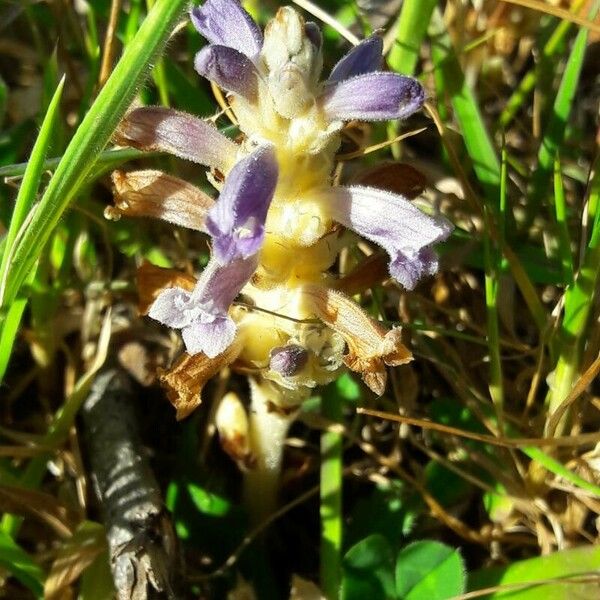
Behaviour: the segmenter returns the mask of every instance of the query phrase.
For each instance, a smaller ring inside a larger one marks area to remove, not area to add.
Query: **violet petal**
[[[341,82],[334,86],[323,95],[322,99],[325,112],[329,119],[346,121],[355,119],[365,121],[372,121],[405,118],[419,109],[422,105],[425,99],[424,89],[418,81],[412,78],[388,72],[375,72],[356,76]]]
[[[206,227],[213,240],[213,253],[222,264],[240,258],[246,258],[256,253],[262,245],[264,237],[264,224],[277,182],[278,166],[274,151],[271,146],[263,146],[247,157],[239,161],[232,169],[227,177],[218,201],[207,215]]]
[[[349,51],[333,68],[327,82],[328,84],[340,82],[352,77],[376,71],[380,68],[383,50],[383,39],[378,35],[373,35],[363,41]]]
[[[408,289],[413,289],[420,277],[433,274],[437,268],[437,257],[429,246],[447,238],[453,230],[452,224],[442,217],[432,217],[422,212],[413,204],[402,196],[373,188],[353,186],[348,188],[342,187],[334,187],[324,193],[334,219],[384,248],[390,256],[389,268],[391,276]]]
[[[237,50],[251,59],[258,55],[262,46],[263,40],[262,32],[247,12],[243,8],[237,0],[208,0],[200,7],[193,8],[190,15],[194,27],[211,43],[230,47]]]
[[[140,107],[129,112],[120,124],[114,136],[117,144],[131,146],[146,151],[166,152],[181,158],[227,171],[237,155],[237,146],[215,128],[212,124],[186,113],[163,107]]]
[[[162,291],[158,296],[149,309],[148,316],[171,328],[180,329],[188,326],[193,320],[193,314],[190,308],[190,303],[191,293],[179,287],[174,287]]]
[[[170,288],[161,292],[150,308],[148,316],[170,327],[181,330],[188,354],[203,352],[211,358],[220,354],[232,343],[235,336],[236,325],[228,315],[230,305],[255,272],[257,265],[256,255],[246,259],[235,260],[223,266],[213,258],[202,273],[193,291],[189,292],[180,288]]]
[[[212,322],[198,322],[182,329],[182,337],[188,353],[192,355],[203,351],[210,358],[214,358],[226,350],[234,340],[236,331],[236,326],[233,320],[227,316],[217,316]]]
[[[257,71],[251,60],[237,50],[226,46],[216,45],[208,45],[196,54],[194,65],[197,72],[202,76],[214,82],[220,87],[228,91],[239,95],[252,102],[256,99],[257,85]]]

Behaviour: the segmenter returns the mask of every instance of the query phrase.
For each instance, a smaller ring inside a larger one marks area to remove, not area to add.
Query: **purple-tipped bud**
[[[255,66],[249,58],[240,52],[230,47],[217,45],[208,45],[196,54],[194,66],[197,72],[202,76],[214,82],[220,87],[228,91],[241,96],[249,101],[255,101],[257,89],[257,72]]]
[[[378,35],[373,35],[360,43],[351,50],[334,66],[326,83],[336,83],[358,75],[360,75],[378,70],[381,64],[383,48],[383,39]]]
[[[325,114],[331,119],[346,121],[352,120],[373,121],[405,118],[421,108],[425,99],[425,93],[423,88],[417,80],[394,73],[384,72],[373,72],[349,78],[328,89],[322,98]]]
[[[200,7],[193,8],[190,14],[193,25],[210,43],[230,47],[240,52],[250,58],[254,57],[259,53],[262,46],[263,38],[262,33],[251,17],[243,8],[238,0],[208,0]]]
[[[308,360],[308,353],[306,349],[299,345],[291,344],[286,346],[278,347],[272,349],[270,355],[270,369],[278,373],[283,376],[288,377],[296,375],[306,364]]]

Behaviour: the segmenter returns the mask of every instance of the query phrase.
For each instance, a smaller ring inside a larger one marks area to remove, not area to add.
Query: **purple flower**
[[[394,73],[384,72],[372,72],[355,76],[340,82],[333,88],[327,90],[322,98],[324,110],[329,119],[346,121],[355,119],[365,121],[385,120],[408,117],[422,106],[425,99],[425,94],[421,85],[417,80]]]
[[[259,28],[237,0],[208,0],[200,7],[192,9],[191,18],[195,28],[211,43],[196,56],[195,66],[199,74],[213,81],[226,90],[255,103],[259,78],[266,82],[278,112],[287,119],[298,116],[312,104],[310,97],[319,103],[330,120],[346,121],[356,119],[368,121],[405,118],[420,108],[425,100],[424,90],[418,80],[393,73],[378,71],[382,57],[382,39],[376,35],[369,37],[350,51],[335,65],[322,93],[316,82],[322,65],[320,32],[314,23],[305,23],[295,10],[289,7],[282,8],[267,27],[264,40]],[[308,47],[303,40],[309,40]]]
[[[353,186],[351,187],[334,187],[323,192],[323,201],[328,202],[332,216],[337,221],[384,248],[390,256],[389,268],[391,276],[408,289],[413,289],[421,276],[434,274],[438,267],[437,257],[431,249],[432,245],[447,238],[454,228],[445,218],[427,216],[408,200],[399,195],[368,187]]]
[[[214,357],[222,353],[234,340],[236,329],[235,323],[228,315],[229,308],[236,297],[255,272],[258,264],[258,253],[264,238],[264,225],[268,209],[277,183],[278,167],[273,149],[269,146],[263,146],[236,164],[229,173],[218,201],[209,211],[206,220],[206,228],[213,240],[213,256],[191,292],[178,287],[166,289],[159,295],[150,308],[149,316],[169,327],[181,330],[186,349],[189,354],[203,352],[209,357]]]
[[[193,25],[203,37],[207,39],[211,44],[225,46],[232,48],[252,59],[256,57],[262,48],[263,40],[262,33],[249,14],[245,11],[237,0],[208,0],[200,7],[193,8],[190,14]]]
[[[206,221],[206,227],[213,240],[213,251],[216,258],[222,264],[241,258],[247,258],[257,252],[262,245],[264,237],[264,225],[269,207],[277,184],[278,166],[274,151],[271,146],[263,146],[236,164],[228,175],[219,199],[209,212]]]
[[[180,329],[188,353],[192,355],[202,352],[210,358],[217,356],[227,349],[234,340],[237,326],[228,315],[228,309],[236,297],[257,268],[257,257],[254,255],[246,259],[239,259],[223,265],[213,258],[204,270],[193,291],[189,292],[179,287],[169,288],[161,292],[150,308],[148,315],[152,318],[171,328]]]
[[[227,171],[235,159],[237,152],[237,145],[219,132],[213,125],[190,114],[163,107],[138,107],[128,113],[120,124],[114,136],[117,143],[147,151],[156,151],[165,152],[190,161]]]

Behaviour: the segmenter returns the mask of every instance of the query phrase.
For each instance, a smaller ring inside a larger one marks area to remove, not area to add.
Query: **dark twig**
[[[133,408],[134,394],[131,379],[119,368],[109,368],[99,374],[82,409],[84,436],[93,481],[103,510],[112,572],[119,600],[146,600],[152,598],[181,598],[175,582],[180,581],[180,565],[174,531],[164,507],[158,486],[144,453]]]

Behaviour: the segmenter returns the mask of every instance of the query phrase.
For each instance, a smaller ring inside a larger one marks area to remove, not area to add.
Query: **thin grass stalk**
[[[546,399],[550,417],[558,408],[568,395],[572,388],[580,367],[581,353],[589,319],[596,295],[600,272],[600,212],[596,212],[590,238],[579,270],[572,286],[568,287],[565,293],[564,314],[560,334],[560,351],[558,361],[553,376],[553,381]],[[597,205],[600,194],[600,158],[597,158],[593,167],[593,172],[590,182],[590,198],[589,205]],[[557,425],[554,431],[546,433],[557,436],[563,433],[568,423],[568,414],[566,414]]]
[[[568,59],[553,105],[551,114],[538,150],[538,165],[531,179],[530,191],[528,197],[528,208],[527,218],[530,223],[539,210],[542,199],[547,194],[553,168],[553,162],[563,142],[566,128],[574,103],[574,99],[583,66],[589,33],[587,29],[581,29],[577,35]],[[600,0],[596,0],[590,9],[589,18],[595,18],[600,6]]]
[[[543,66],[553,60],[561,48],[573,24],[569,21],[565,20],[561,20],[544,46],[540,54],[540,59],[532,69],[522,78],[517,87],[507,102],[498,120],[498,129],[504,129],[511,123],[519,109],[522,107],[528,96],[534,89]],[[585,0],[575,0],[570,10],[572,13],[576,14],[584,4]]]
[[[320,504],[321,531],[320,552],[320,578],[321,588],[327,600],[338,600],[340,592],[343,531],[342,491],[343,477],[343,434],[336,431],[324,431],[321,435]],[[324,417],[333,422],[339,422],[342,418],[342,400],[333,387],[323,394],[321,409]]]
[[[559,249],[564,280],[567,285],[571,285],[574,280],[574,270],[570,236],[568,227],[567,216],[567,210],[562,178],[560,158],[557,153],[554,163],[554,204],[556,220],[558,225]]]

